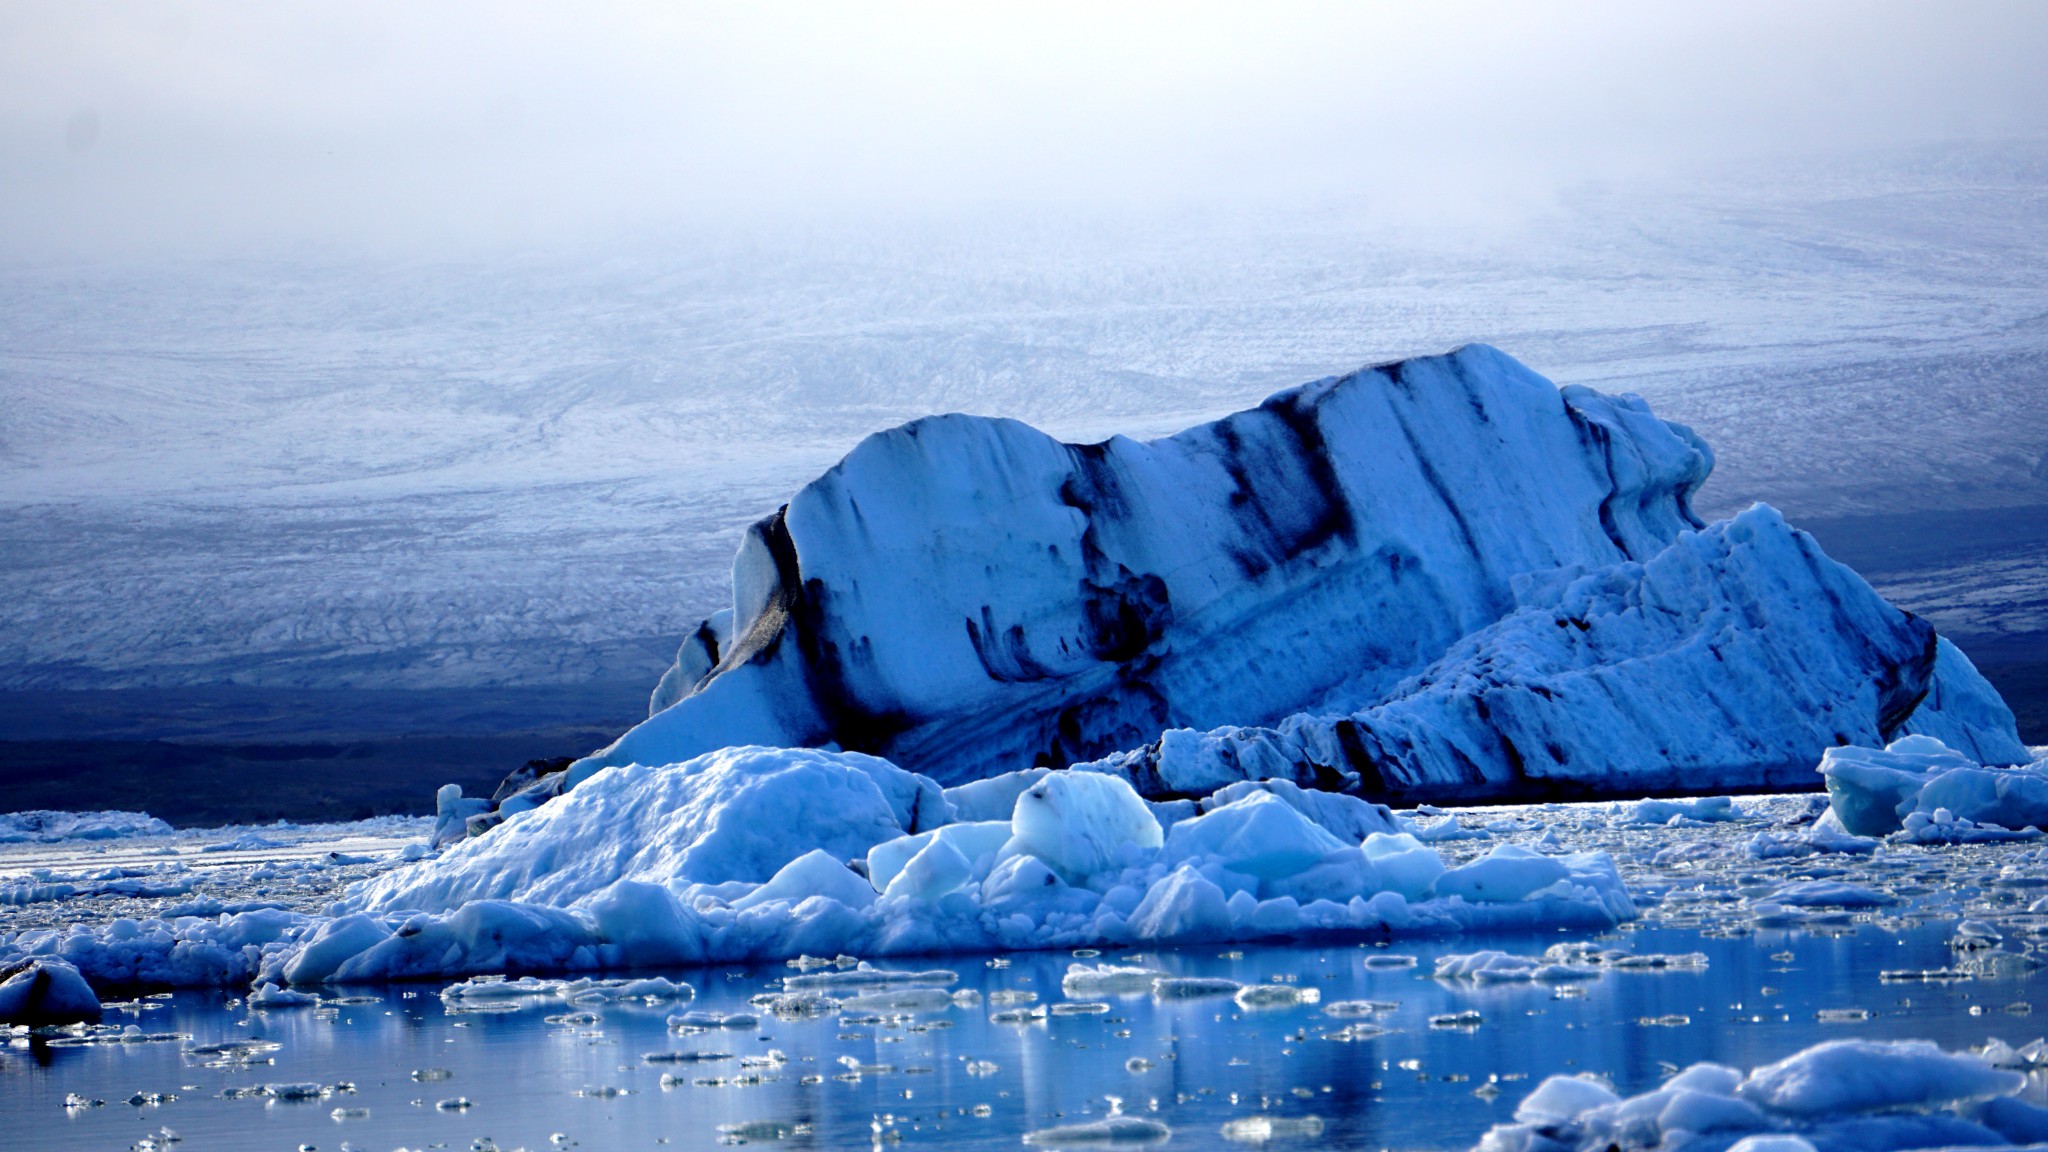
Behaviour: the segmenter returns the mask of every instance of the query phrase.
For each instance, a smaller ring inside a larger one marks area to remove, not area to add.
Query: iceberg
[[[1081,763],[1155,739],[1165,729],[1274,722],[1330,697],[1361,706],[1515,606],[1514,580],[1525,573],[1648,559],[1697,522],[1688,499],[1711,469],[1711,453],[1691,431],[1655,418],[1641,400],[1555,386],[1501,352],[1479,346],[1376,367],[1276,394],[1258,407],[1159,441],[1066,445],[1016,421],[953,415],[926,418],[873,436],[747,533],[732,566],[732,608],[691,632],[642,725],[569,769],[571,786],[606,765],[677,762],[727,745],[824,746],[869,752],[949,785],[1023,768]]]
[[[726,746],[824,747],[872,754],[957,790],[978,819],[1003,819],[1032,772],[1073,767],[1120,776],[1147,799],[1199,798],[1236,783],[1272,781],[1396,801],[1575,798],[1656,791],[1800,786],[1823,749],[1929,734],[1988,763],[2026,760],[2010,711],[1959,649],[1881,597],[1767,505],[1707,527],[1690,506],[1714,459],[1697,435],[1654,416],[1640,399],[1554,385],[1497,350],[1476,345],[1315,382],[1168,439],[1066,445],[1015,421],[939,415],[874,435],[746,534],[731,568],[732,603],[691,632],[652,698],[649,717],[612,744],[500,805],[507,816],[615,766],[679,763]]]

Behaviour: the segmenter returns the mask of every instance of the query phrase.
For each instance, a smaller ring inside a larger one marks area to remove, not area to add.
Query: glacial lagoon
[[[187,1149],[654,1149],[774,1142],[793,1148],[1019,1148],[1024,1134],[1123,1113],[1165,1124],[1170,1148],[1289,1142],[1344,1149],[1467,1149],[1547,1075],[1597,1072],[1625,1095],[1652,1089],[1676,1069],[1705,1059],[1747,1069],[1831,1038],[1929,1038],[1954,1051],[2001,1038],[2016,1047],[2044,1032],[2028,964],[1959,966],[1950,923],[1880,924],[1868,913],[1838,923],[1728,935],[1698,928],[1645,926],[1633,931],[1260,946],[960,957],[891,966],[955,971],[946,1008],[909,1013],[841,1011],[784,1019],[750,1003],[796,970],[780,965],[667,972],[698,990],[691,1001],[579,1005],[535,998],[471,1012],[445,1006],[437,985],[327,990],[323,1005],[255,1011],[217,992],[183,992],[132,1002],[109,1020],[189,1039],[66,1046],[18,1041],[5,1049],[0,1098],[10,1149],[146,1148],[169,1128]],[[1438,958],[1487,948],[1531,954],[1565,941],[1642,954],[1704,955],[1704,967],[1608,970],[1570,981],[1481,983],[1433,979]],[[1061,989],[1069,965],[1106,962],[1295,990],[1294,1004],[1243,1008],[1231,993],[1164,999],[1145,993],[1070,998]],[[671,1025],[683,1014],[756,1017],[752,1026]],[[2024,1098],[2043,1099],[2038,1076]]]

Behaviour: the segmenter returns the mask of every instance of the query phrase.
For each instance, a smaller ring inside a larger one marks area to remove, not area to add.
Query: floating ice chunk
[[[1341,1000],[1324,1004],[1321,1010],[1324,1015],[1336,1018],[1352,1018],[1372,1015],[1393,1010],[1399,1007],[1397,1002],[1369,1000]]]
[[[1440,980],[1461,980],[1483,983],[1531,981],[1552,983],[1597,979],[1601,973],[1595,966],[1562,962],[1550,957],[1533,957],[1514,955],[1492,950],[1484,950],[1473,954],[1444,956],[1439,958],[1433,977]]]
[[[2025,1086],[2025,1076],[1994,1068],[1980,1056],[1945,1052],[1932,1042],[1839,1040],[1814,1046],[1784,1060],[1752,1070],[1737,1090],[1738,1096],[1774,1113],[1806,1119],[1899,1109],[1927,1109],[2008,1095]]]
[[[1736,807],[1732,798],[1723,796],[1683,800],[1645,799],[1623,806],[1625,822],[1636,824],[1667,825],[1676,818],[1701,823],[1724,822],[1743,819],[1743,815]]]
[[[1253,791],[1237,800],[1212,809],[1202,816],[1175,824],[1166,837],[1162,858],[1171,865],[1186,861],[1217,861],[1233,872],[1265,880],[1281,879],[1304,871],[1348,846],[1271,792]]]
[[[76,967],[66,961],[49,957],[37,957],[0,972],[0,1024],[35,1027],[98,1022],[103,1014],[100,1000]]]
[[[1322,1136],[1325,1125],[1320,1118],[1312,1115],[1296,1117],[1260,1115],[1235,1119],[1225,1122],[1218,1131],[1223,1139],[1237,1143],[1263,1144],[1285,1140],[1315,1140]]]
[[[1472,902],[1503,903],[1516,902],[1569,877],[1572,873],[1565,864],[1519,845],[1508,844],[1495,847],[1478,860],[1447,871],[1436,879],[1435,892],[1442,896],[1461,896]]]
[[[1112,1116],[1099,1120],[1077,1124],[1056,1126],[1026,1133],[1022,1138],[1025,1143],[1054,1148],[1105,1146],[1146,1145],[1161,1143],[1171,1138],[1171,1128],[1160,1122],[1131,1116]]]
[[[889,989],[858,994],[845,999],[840,1006],[846,1012],[927,1013],[945,1011],[955,1006],[954,996],[943,988],[925,987],[909,987],[898,989]]]
[[[445,1003],[455,1006],[517,1002],[523,1000],[558,999],[562,996],[563,982],[526,977],[510,981],[496,976],[481,976],[450,985],[439,994]]]
[[[1861,885],[1835,880],[1809,880],[1786,885],[1770,895],[1770,902],[1797,907],[1831,907],[1862,908],[1887,906],[1898,902],[1896,897]]]
[[[240,835],[226,841],[203,846],[199,851],[208,853],[258,851],[285,847],[284,842],[265,837],[255,832],[245,832]],[[459,796],[459,786],[448,785],[458,789]]]
[[[784,990],[831,990],[838,991],[913,986],[946,987],[958,982],[959,976],[955,971],[941,969],[919,970],[877,968],[863,961],[854,969],[842,971],[807,973],[783,977]]]
[[[1270,983],[1244,986],[1233,997],[1239,1007],[1249,1010],[1279,1009],[1317,1003],[1320,998],[1319,990],[1312,988],[1302,988],[1295,985]]]
[[[1098,966],[1071,964],[1062,980],[1062,991],[1069,997],[1084,997],[1146,993],[1152,991],[1155,981],[1166,976],[1164,972],[1139,966],[1121,966],[1105,963]]]
[[[690,1032],[696,1030],[743,1030],[757,1028],[760,1019],[751,1013],[722,1013],[714,1011],[696,1010],[669,1016],[666,1021],[668,1027],[674,1031]]]
[[[320,996],[282,988],[274,983],[263,983],[246,997],[245,1002],[251,1008],[270,1009],[315,1006],[320,1003]]]
[[[1217,996],[1234,996],[1245,986],[1240,983],[1226,978],[1210,977],[1163,977],[1153,981],[1152,992],[1155,998],[1166,1000],[1203,998]]]
[[[1012,817],[1012,849],[1038,857],[1070,883],[1082,883],[1095,874],[1119,868],[1148,856],[1163,846],[1164,838],[1157,819],[1136,792],[1124,780],[1094,772],[1054,772],[1020,793]]]

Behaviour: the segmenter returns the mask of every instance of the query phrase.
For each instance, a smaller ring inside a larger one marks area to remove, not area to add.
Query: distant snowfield
[[[1713,516],[1764,498],[1800,518],[2048,503],[2048,147],[1930,151],[1837,167],[1763,168],[1677,184],[1584,190],[1545,216],[1477,237],[1442,238],[1381,228],[1340,208],[1162,222],[1033,219],[702,241],[466,263],[227,262],[146,268],[15,268],[0,275],[0,688],[235,682],[326,687],[418,687],[645,679],[650,688],[684,628],[717,606],[737,534],[870,432],[938,410],[1016,416],[1069,439],[1162,434],[1358,364],[1484,339],[1559,381],[1637,392],[1714,443],[1720,463],[1700,503]],[[1976,569],[1953,610],[1988,632],[2042,627],[2037,565]],[[1887,593],[1929,581],[1954,589],[1952,577],[1892,575]]]

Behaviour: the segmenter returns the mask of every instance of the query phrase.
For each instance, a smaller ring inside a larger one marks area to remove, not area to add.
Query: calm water
[[[893,966],[951,968],[985,1003],[890,1021],[762,1019],[756,1028],[677,1035],[665,1022],[676,1011],[740,1012],[787,967],[671,972],[699,988],[694,1002],[656,1007],[566,1007],[557,1001],[511,1013],[447,1013],[433,986],[363,990],[369,1001],[322,1010],[246,1012],[215,994],[185,993],[129,1016],[147,1031],[191,1033],[186,1044],[0,1048],[0,1146],[10,1149],[126,1149],[167,1126],[184,1138],[178,1149],[689,1148],[718,1145],[722,1126],[774,1120],[794,1129],[778,1143],[790,1148],[1018,1148],[1023,1132],[1106,1114],[1116,1096],[1125,1110],[1172,1126],[1171,1147],[1225,1147],[1224,1122],[1257,1114],[1322,1118],[1321,1148],[1466,1149],[1546,1074],[1599,1071],[1626,1094],[1652,1088],[1675,1067],[1706,1059],[1748,1068],[1830,1037],[1929,1038],[1951,1047],[2033,1039],[2048,1027],[2028,1015],[2037,977],[1945,983],[1881,982],[1883,970],[1943,968],[1953,962],[1944,925],[1893,932],[1866,925],[1834,935],[1772,930],[1737,939],[1704,939],[1690,930],[1649,928],[1602,938],[1637,952],[1706,952],[1705,972],[1610,972],[1562,999],[1548,985],[1452,985],[1428,978],[1435,956],[1490,947],[1529,954],[1567,936],[1398,942],[1392,948],[1207,946],[1138,953],[1152,967],[1255,984],[1285,976],[1329,1001],[1367,999],[1399,1002],[1369,1020],[1393,1031],[1367,1040],[1327,1040],[1347,1024],[1313,1005],[1245,1012],[1227,997],[1165,1002],[1146,996],[1107,997],[1108,1013],[1051,1017],[1028,1025],[991,1023],[990,993],[1035,992],[1041,1005],[1059,1003],[1067,953],[958,958]],[[210,1068],[184,1048],[255,1036],[279,1043],[268,1064]],[[222,1095],[235,1089],[289,1082],[352,1083],[355,1090],[304,1102]],[[654,1064],[642,1055],[674,1050],[732,1053],[732,1059]],[[1477,1028],[1432,1027],[1429,1017],[1472,1009],[1481,1015]],[[1368,968],[1365,959],[1393,952],[1419,957],[1418,968]],[[1821,1009],[1868,1009],[1863,1023],[1821,1023]],[[786,1063],[742,1068],[741,1059],[774,1050]],[[134,1093],[175,1093],[162,1104],[129,1104]],[[68,1093],[107,1103],[67,1109]],[[854,1077],[846,1065],[887,1066]],[[466,1110],[435,1106],[459,1095]]]

